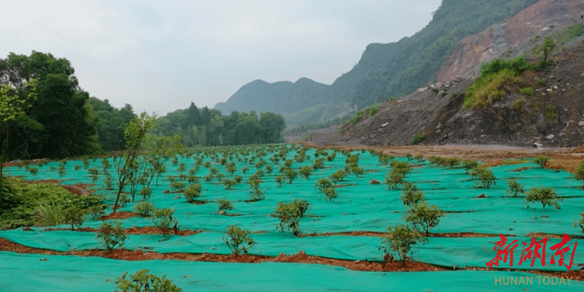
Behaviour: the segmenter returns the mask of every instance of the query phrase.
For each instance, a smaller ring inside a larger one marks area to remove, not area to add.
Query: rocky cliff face
[[[457,79],[423,88],[399,100],[385,103],[380,107],[379,112],[371,117],[364,116],[357,124],[347,124],[340,128],[319,131],[313,135],[302,134],[310,141],[324,145],[362,145],[387,146],[412,144],[414,136],[422,137],[420,143],[436,145],[451,144],[471,145],[483,144],[537,147],[572,147],[584,144],[584,41],[580,40],[562,53],[554,57],[554,65],[542,72],[525,72],[516,83],[506,86],[507,95],[485,108],[473,110],[463,109],[464,94],[473,81],[469,79]],[[534,94],[519,94],[519,88],[531,87]],[[548,82],[543,86],[538,80],[546,78]],[[523,100],[516,106],[512,105],[519,100]]]
[[[584,15],[584,0],[541,0],[518,13],[514,16],[501,23],[496,24],[481,32],[463,39],[457,43],[448,59],[437,74],[438,81],[447,81],[457,76],[467,77],[480,72],[480,64],[502,56],[516,56],[524,53],[543,37],[554,34],[578,21],[582,22],[581,16]]]

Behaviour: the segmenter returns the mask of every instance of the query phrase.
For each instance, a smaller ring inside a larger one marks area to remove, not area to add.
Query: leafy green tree
[[[226,237],[223,238],[223,241],[234,254],[239,255],[243,251],[244,254],[248,254],[248,249],[254,248],[252,247],[257,243],[249,236],[251,232],[234,226],[230,226],[226,233]]]
[[[550,160],[550,157],[546,156],[539,156],[535,158],[534,159],[534,163],[538,164],[541,168],[544,168]]]
[[[286,169],[285,174],[290,184],[292,183],[294,179],[298,176],[298,173],[292,169],[288,168],[290,169]]]
[[[202,187],[201,184],[190,184],[183,192],[183,194],[187,202],[193,202],[198,198],[201,196],[201,191]]]
[[[535,202],[541,203],[544,210],[546,206],[555,206],[559,210],[559,202],[564,200],[558,196],[554,188],[534,187],[529,190],[525,199],[525,201],[527,204]]]
[[[310,176],[312,172],[312,168],[309,166],[304,166],[299,169],[300,176],[301,175],[306,179],[308,179]]]
[[[129,123],[124,132],[124,134],[126,141],[126,146],[122,153],[121,157],[116,161],[116,169],[118,173],[118,188],[115,205],[117,205],[123,189],[128,181],[132,176],[132,168],[134,168],[138,158],[147,134],[155,119],[155,115],[151,116],[145,113],[142,113],[139,118]],[[115,214],[116,209],[114,209]]]
[[[3,164],[9,159],[10,139],[10,130],[14,127],[20,125],[31,125],[38,127],[38,123],[30,120],[32,119],[26,115],[26,110],[31,107],[31,103],[35,101],[37,95],[36,91],[37,81],[34,79],[23,84],[22,94],[18,94],[18,92],[8,85],[0,84],[0,145],[1,149],[0,164],[0,189],[1,191],[3,180]]]
[[[129,272],[125,272],[121,277],[117,277],[115,282],[117,286],[116,292],[144,292],[148,291],[161,292],[181,292],[182,289],[173,284],[171,280],[166,279],[166,275],[159,277],[152,274],[148,274],[149,270],[143,269],[130,276],[128,280],[126,277]]]
[[[534,54],[541,54],[542,56],[542,60],[543,62],[547,62],[548,57],[552,54],[554,50],[556,45],[552,38],[550,37],[545,37],[543,42],[539,45],[533,47],[532,52]]]

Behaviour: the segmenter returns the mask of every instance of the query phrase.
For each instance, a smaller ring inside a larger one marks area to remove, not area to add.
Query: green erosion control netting
[[[207,204],[198,205],[187,203],[180,193],[162,193],[170,188],[166,175],[179,176],[178,165],[166,163],[167,172],[151,187],[153,191],[151,201],[159,208],[173,208],[182,228],[205,231],[191,236],[171,236],[170,240],[162,241],[162,235],[130,235],[125,247],[131,249],[154,250],[163,253],[181,252],[229,254],[221,239],[229,226],[234,225],[255,232],[252,236],[258,243],[249,253],[263,255],[295,254],[301,250],[310,255],[353,260],[381,260],[380,238],[360,236],[328,236],[299,238],[276,230],[277,218],[271,217],[279,202],[290,202],[295,198],[307,200],[311,204],[310,215],[301,219],[301,233],[332,233],[354,231],[385,232],[388,226],[403,223],[406,210],[400,198],[402,190],[388,190],[385,184],[368,184],[373,179],[383,182],[391,167],[381,165],[376,156],[366,152],[351,152],[359,155],[359,165],[365,169],[364,175],[357,178],[352,174],[339,184],[346,185],[337,189],[339,196],[333,201],[327,201],[314,185],[317,180],[344,168],[346,156],[339,151],[332,162],[325,161],[325,169],[315,170],[308,180],[300,176],[290,184],[286,182],[279,188],[275,181],[279,165],[274,165],[274,173],[262,177],[261,189],[266,199],[255,202],[244,202],[251,197],[246,179],[256,171],[255,165],[231,160],[236,163],[237,170],[233,175],[241,175],[245,180],[230,191],[216,181],[210,183],[200,180],[203,187],[201,200],[208,200]],[[508,235],[509,244],[514,238],[519,240],[513,268],[566,271],[565,267],[549,264],[551,253],[548,248],[560,240],[554,238],[548,241],[545,268],[537,261],[531,269],[529,263],[517,266],[523,242],[530,243],[529,233],[539,233],[579,235],[580,229],[574,226],[574,222],[584,210],[584,192],[581,188],[582,184],[566,172],[543,169],[532,163],[499,166],[491,168],[497,178],[495,186],[490,189],[476,188],[477,183],[461,168],[435,167],[427,162],[396,158],[412,164],[413,168],[406,181],[413,182],[420,188],[429,204],[434,204],[447,212],[432,233],[447,233],[470,232]],[[457,291],[456,286],[478,281],[492,282],[492,272],[468,272],[448,274],[465,280],[453,280],[454,289],[446,289],[443,273],[389,273],[378,281],[376,273],[359,273],[336,268],[300,265],[265,264],[259,265],[195,263],[171,263],[186,267],[209,267],[208,276],[215,268],[224,267],[228,273],[246,272],[250,269],[264,269],[276,282],[279,276],[288,281],[300,277],[309,288],[311,279],[318,283],[328,272],[339,278],[351,275],[360,275],[354,280],[380,284],[388,282],[389,287],[400,288],[394,281],[421,278],[420,287]],[[482,267],[497,254],[493,249],[499,236],[483,238],[452,238],[430,237],[428,243],[415,249],[414,260],[445,266],[466,267]],[[42,231],[43,228],[32,228],[36,231],[9,230],[0,232],[0,236],[27,246],[63,251],[100,248],[93,233],[70,231]],[[564,201],[560,203],[561,209],[532,204],[527,208],[522,198],[511,198],[506,192],[508,179],[515,179],[527,189],[540,186],[555,188]],[[22,176],[28,180],[62,179],[62,184],[91,183],[90,173],[83,167],[75,172],[75,165],[83,166],[82,161],[67,161],[67,172],[61,179],[56,171],[51,171],[51,166],[58,167],[57,161],[39,167],[39,172],[34,178],[23,168],[9,167],[5,170],[11,175]],[[139,263],[116,262],[102,259],[79,259],[71,257],[50,257],[52,258],[103,263],[120,273],[125,266],[140,267]],[[242,215],[235,217],[217,215],[216,198],[226,198],[234,202],[235,209],[227,213]],[[574,258],[572,270],[579,269],[584,262],[584,240],[571,240],[579,242]],[[153,226],[147,218],[136,217],[122,220],[124,227]],[[105,194],[107,204],[113,205],[115,192],[103,190],[103,174],[94,187],[97,194]],[[268,289],[270,282],[253,284],[260,278],[249,277],[247,284],[252,289]],[[228,178],[232,177],[223,166],[206,156],[202,162],[208,162]],[[314,164],[314,149],[305,152],[313,159],[302,162],[294,162],[293,168]],[[179,158],[179,162],[185,162],[187,170],[194,166],[195,158]],[[101,159],[90,160],[89,168],[102,169]],[[102,221],[86,221],[82,226],[98,228]],[[201,166],[196,175],[201,178],[210,173],[209,169]],[[272,270],[273,265],[298,272],[281,273]],[[170,262],[165,261],[156,269],[171,274],[171,268],[162,268]],[[120,211],[131,211],[135,203],[130,203]],[[304,278],[305,269],[314,269],[310,277]],[[295,151],[289,151],[287,158],[294,160]],[[177,274],[181,284],[190,281]],[[332,285],[338,285],[335,279],[325,279]],[[267,161],[274,153],[268,153],[263,159]],[[246,174],[242,173],[243,166],[250,168]],[[209,288],[221,282],[210,281]],[[501,263],[499,268],[509,268],[508,264]],[[153,268],[158,262],[147,262]],[[109,170],[115,178],[115,168]],[[28,256],[13,256],[26,260]],[[487,198],[476,198],[483,193]],[[520,168],[527,168],[521,171],[512,171]]]
[[[305,264],[273,263],[247,264],[170,261],[123,261],[91,257],[25,255],[8,252],[0,252],[0,269],[2,273],[0,280],[0,292],[18,292],[23,291],[36,292],[77,291],[90,292],[113,291],[116,286],[114,282],[116,277],[127,271],[133,273],[138,270],[147,269],[160,276],[164,274],[185,291],[417,291],[516,291],[520,292],[539,291],[583,291],[584,283],[571,280],[570,285],[555,286],[547,285],[538,284],[537,275],[517,272],[488,272],[466,271],[392,273],[352,271],[340,267]],[[533,277],[533,285],[515,285],[511,286],[495,285],[495,279],[503,277]]]

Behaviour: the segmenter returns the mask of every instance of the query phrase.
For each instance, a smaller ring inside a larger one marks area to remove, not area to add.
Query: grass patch
[[[412,144],[418,144],[423,140],[424,136],[425,136],[423,132],[421,132],[417,134],[412,137]]]
[[[369,108],[369,116],[371,117],[378,113],[379,111],[379,107],[377,106],[371,106],[373,107]]]
[[[507,93],[501,89],[503,85],[509,82],[517,82],[516,74],[511,70],[505,69],[497,73],[494,73],[483,75],[477,79],[473,85],[467,90],[463,107],[466,108],[480,108],[489,105],[503,97]]]
[[[446,92],[442,92],[440,96],[441,97],[443,97],[447,95],[447,93]]]
[[[524,112],[524,105],[526,101],[524,98],[519,98],[521,99],[517,99],[512,103],[511,108],[512,109],[521,114],[522,113]]]
[[[545,114],[546,118],[550,119],[554,119],[557,118],[557,115],[555,107],[551,104],[548,104],[546,107],[546,112]]]
[[[547,79],[545,78],[541,78],[537,80],[537,84],[544,86],[547,85]]]
[[[527,88],[522,88],[519,90],[520,94],[529,96],[533,95],[534,89],[530,87],[525,87]]]
[[[360,121],[363,116],[363,111],[358,111],[349,121],[349,123],[354,124]]]
[[[524,57],[520,57],[509,60],[496,59],[489,63],[484,64],[481,68],[481,76],[476,79],[472,86],[467,89],[463,106],[465,108],[478,108],[487,106],[498,100],[507,93],[501,88],[508,83],[516,83],[518,80],[517,76],[528,70],[539,70],[540,66],[531,64],[526,61]]]

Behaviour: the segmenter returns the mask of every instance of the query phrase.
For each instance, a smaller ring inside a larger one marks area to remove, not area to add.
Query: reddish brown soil
[[[324,233],[319,234],[315,233],[309,234],[300,234],[299,237],[304,237],[327,236],[335,236],[339,235],[348,236],[360,236],[379,237],[383,237],[388,233],[381,232],[359,231],[353,231],[351,232]],[[460,238],[464,238],[475,237],[479,238],[490,237],[499,237],[499,234],[486,234],[466,232],[462,232],[460,233],[429,233],[428,237],[439,237]],[[505,235],[508,236],[514,236],[512,235]]]
[[[153,234],[164,234],[163,230],[154,226],[138,227],[134,226],[131,228],[125,229],[126,234],[136,235]],[[194,230],[183,229],[177,231],[171,230],[169,234],[184,236],[188,236],[203,232],[199,229],[198,231]],[[95,233],[99,231],[99,229],[89,228],[78,228],[74,231],[85,232],[95,232]],[[68,230],[72,230],[68,228],[46,228],[41,231],[51,231]]]
[[[549,234],[537,232],[538,233],[531,233],[527,234],[527,237],[542,238],[552,238],[559,239],[563,238],[563,235],[551,234]],[[569,235],[569,238],[574,239],[584,239],[584,236],[573,235]]]
[[[530,169],[532,169],[532,167],[523,167],[519,168],[511,170],[511,172],[518,172]]]
[[[489,160],[491,161],[486,161],[483,166],[488,167],[493,167],[503,165],[511,165],[520,164],[528,162],[527,160]]]
[[[100,217],[99,219],[103,221],[104,220],[124,219],[135,217],[143,217],[142,215],[135,213],[123,211],[118,211],[120,212],[110,213],[109,215]]]
[[[189,203],[197,205],[201,205],[209,203],[206,201],[202,201],[194,200],[196,201],[189,202]]]
[[[62,182],[59,180],[54,179],[50,179],[48,180],[37,180],[27,181],[23,181],[23,183],[27,184],[31,184],[48,183],[55,184],[59,184]]]
[[[369,184],[380,184],[380,182],[374,179],[372,179]]]
[[[405,267],[402,267],[400,262],[388,262],[385,266],[382,262],[355,261],[332,259],[314,256],[308,256],[302,251],[295,255],[287,255],[281,254],[277,257],[273,257],[253,255],[237,255],[199,254],[177,253],[162,254],[155,252],[145,252],[141,250],[136,250],[132,251],[124,249],[114,250],[110,253],[104,250],[90,250],[63,252],[27,247],[10,241],[0,237],[0,250],[20,253],[35,254],[58,255],[93,256],[115,259],[135,261],[148,260],[176,260],[193,261],[216,262],[241,263],[281,262],[298,263],[303,263],[327,265],[339,266],[358,271],[433,271],[446,270],[445,268],[434,266],[426,263],[406,261]]]

